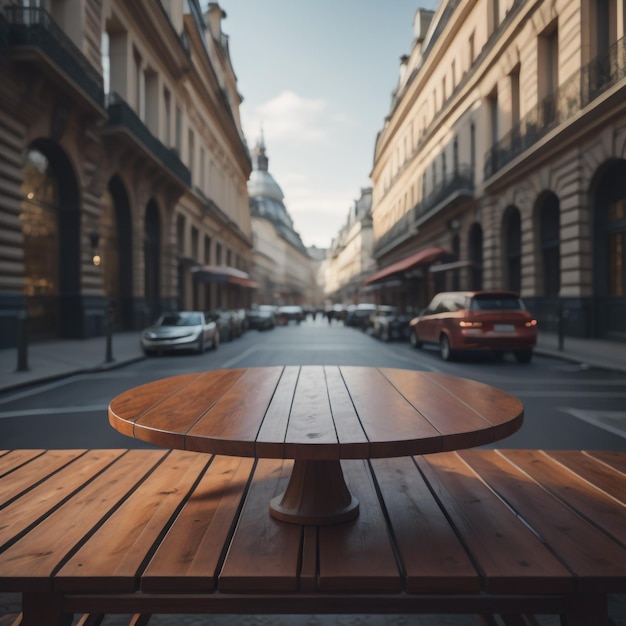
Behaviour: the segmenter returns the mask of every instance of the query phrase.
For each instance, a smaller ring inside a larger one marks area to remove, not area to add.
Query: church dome
[[[248,181],[248,193],[249,197],[261,196],[275,200],[279,202],[283,202],[284,195],[280,187],[269,172],[255,169],[251,174]]]

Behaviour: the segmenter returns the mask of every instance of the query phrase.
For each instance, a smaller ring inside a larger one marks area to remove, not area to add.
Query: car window
[[[165,326],[190,326],[203,324],[202,323],[200,314],[183,315],[179,314],[169,314],[167,315],[163,315],[160,322],[160,325]]]
[[[471,310],[526,310],[520,298],[506,294],[483,294],[473,297],[471,305]]]

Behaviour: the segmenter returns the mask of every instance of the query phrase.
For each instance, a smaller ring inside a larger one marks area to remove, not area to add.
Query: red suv
[[[527,310],[518,294],[511,291],[494,291],[455,292],[443,292],[436,295],[426,309],[417,317],[411,320],[409,337],[412,345],[417,348],[424,343],[431,343],[439,345],[442,358],[447,361],[453,360],[456,354],[462,351],[485,351],[500,354],[509,351],[513,352],[517,361],[521,363],[530,362],[537,337],[537,322]]]

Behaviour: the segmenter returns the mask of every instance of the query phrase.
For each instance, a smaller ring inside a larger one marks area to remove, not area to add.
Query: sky
[[[222,22],[222,31],[229,36],[230,56],[238,82],[238,89],[244,100],[240,108],[243,130],[251,151],[263,131],[270,172],[283,191],[285,205],[305,245],[327,248],[338,234],[362,188],[371,186],[370,174],[373,164],[375,140],[390,109],[391,95],[397,84],[401,55],[410,53],[413,39],[413,19],[417,8],[436,9],[439,0],[220,0],[219,4],[228,16]]]

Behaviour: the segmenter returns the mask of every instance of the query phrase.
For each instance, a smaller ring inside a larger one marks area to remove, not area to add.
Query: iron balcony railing
[[[466,195],[473,196],[474,190],[474,179],[471,165],[461,165],[456,170],[446,176],[444,180],[434,188],[428,196],[414,206],[414,216],[416,221],[430,212],[434,208],[461,193]]]
[[[95,102],[102,108],[104,99],[103,78],[97,70],[86,58],[81,51],[58,25],[45,9],[38,7],[23,7],[10,5],[4,7],[4,12],[8,26],[8,42],[11,48],[22,47],[33,47],[38,49],[73,81]]]
[[[536,143],[553,129],[571,118],[607,90],[626,77],[626,50],[623,37],[610,47],[607,51],[573,74],[552,94],[541,101],[486,153],[484,170],[485,180],[490,177]]]
[[[191,173],[173,150],[167,147],[158,140],[124,99],[117,92],[111,92],[106,99],[108,118],[104,128],[121,126],[128,130],[154,157],[158,161],[187,186],[191,188]]]

